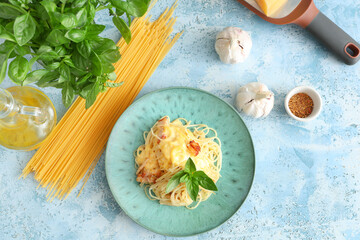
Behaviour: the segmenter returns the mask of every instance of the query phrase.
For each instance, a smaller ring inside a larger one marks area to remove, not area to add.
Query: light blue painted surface
[[[247,82],[258,81],[265,83],[275,94],[275,107],[266,119],[255,120],[244,116],[244,120],[252,135],[255,146],[257,159],[255,180],[248,198],[236,215],[223,225],[207,233],[188,239],[205,239],[214,238],[231,239],[360,239],[360,65],[347,66],[338,61],[308,34],[297,26],[275,26],[261,20],[234,0],[182,0],[175,13],[178,17],[175,31],[185,30],[184,35],[165,59],[141,92],[140,96],[150,91],[169,86],[190,86],[209,91],[232,103],[238,88]],[[106,181],[103,156],[79,198],[75,192],[65,201],[46,202],[46,190],[36,189],[37,183],[32,177],[18,181],[20,173],[34,152],[14,152],[0,149],[0,239],[162,239],[166,238],[141,228],[125,215],[114,201]],[[222,64],[218,59],[213,47],[216,33],[226,26],[237,26],[252,33],[253,48],[249,59],[243,64],[230,66]],[[309,123],[299,123],[287,116],[283,106],[283,99],[288,91],[297,85],[310,85],[317,89],[323,97],[324,108],[318,119]],[[317,7],[360,42],[360,2],[351,0],[333,1],[316,0]],[[98,22],[108,25],[105,35],[117,41],[119,37],[106,12],[97,15]],[[60,117],[66,112],[61,103],[60,91],[53,89],[44,89],[54,103]],[[168,0],[158,1],[154,11],[155,15],[173,2]],[[8,79],[0,87],[7,87],[11,85]]]

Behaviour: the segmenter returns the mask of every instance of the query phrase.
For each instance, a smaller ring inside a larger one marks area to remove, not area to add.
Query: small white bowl
[[[304,122],[310,121],[318,117],[322,109],[322,102],[320,94],[314,89],[312,87],[304,86],[300,86],[293,89],[286,95],[284,103],[286,111],[293,119]],[[313,105],[314,104],[312,113],[307,117],[305,118],[300,118],[294,115],[289,108],[289,101],[291,97],[298,93],[304,93],[310,96],[313,101]]]

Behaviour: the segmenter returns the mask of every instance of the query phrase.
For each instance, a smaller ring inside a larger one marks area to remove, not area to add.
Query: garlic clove
[[[219,56],[221,61],[228,64],[233,64],[237,63],[244,62],[249,55],[252,47],[252,42],[249,34],[241,29],[236,27],[227,27],[222,31],[218,34],[216,38],[215,49]]]

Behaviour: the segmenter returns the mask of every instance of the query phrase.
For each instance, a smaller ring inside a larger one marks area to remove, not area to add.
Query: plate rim
[[[150,231],[164,236],[175,237],[187,237],[194,236],[211,231],[212,230],[221,226],[236,214],[240,209],[247,199],[252,188],[254,182],[256,170],[256,153],[252,137],[249,130],[247,126],[241,117],[240,113],[230,104],[224,100],[214,94],[204,90],[196,88],[180,86],[176,86],[172,87],[161,88],[153,91],[150,91],[131,103],[131,104],[120,116],[117,120],[110,133],[108,141],[106,145],[105,156],[105,171],[106,179],[112,195],[115,200],[123,212],[133,221],[142,227]],[[191,90],[207,94],[211,96],[216,98],[230,107],[238,116],[246,128],[247,133],[250,137],[251,145],[253,149],[254,161],[254,165],[252,177],[249,189],[243,201],[233,214],[232,214],[225,220],[218,225],[214,227],[210,227],[209,229],[199,232],[195,233],[176,235],[164,233],[154,230],[143,224],[138,221],[129,215],[128,210],[124,209],[116,195],[113,192],[113,188],[109,180],[107,154],[108,156],[108,148],[110,140],[113,134],[113,130],[120,119],[126,113],[138,102],[142,101],[142,99],[154,94],[161,92],[175,89],[182,89]]]

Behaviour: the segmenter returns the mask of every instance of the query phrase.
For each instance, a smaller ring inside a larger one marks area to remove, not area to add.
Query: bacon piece
[[[155,183],[156,181],[163,173],[160,169],[154,172],[150,173],[145,170],[147,169],[142,169],[137,175],[136,181],[142,183],[149,184]]]
[[[164,134],[162,134],[158,140],[157,142],[159,145],[160,141],[160,139],[164,139],[166,139],[166,135]]]
[[[140,165],[137,171],[137,176],[136,181],[147,184],[150,183],[154,183],[158,177],[159,178],[162,174],[162,170],[161,172],[160,167],[157,160],[148,158]]]
[[[192,156],[197,156],[201,150],[201,148],[199,144],[193,140],[191,141],[186,145],[188,150]]]
[[[158,124],[161,125],[166,125],[170,123],[169,117],[166,116],[164,117],[159,120],[158,119]]]
[[[159,145],[160,141],[160,139],[162,139],[165,139],[166,137],[164,133],[164,126],[169,124],[170,122],[169,118],[166,116],[164,117],[159,120],[158,119],[158,124],[159,128],[158,129],[157,135],[159,138],[157,142]]]

